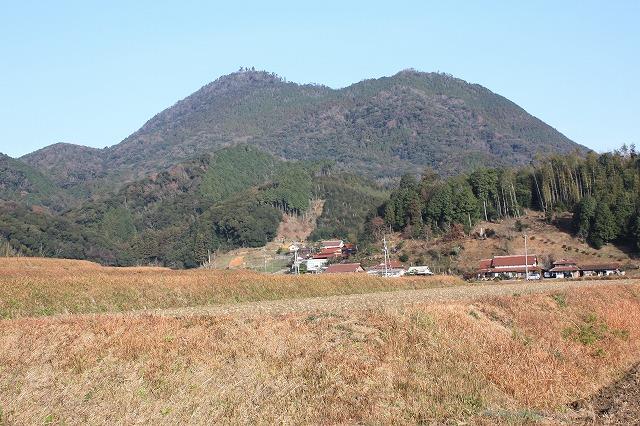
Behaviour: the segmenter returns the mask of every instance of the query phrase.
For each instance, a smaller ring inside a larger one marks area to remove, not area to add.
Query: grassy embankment
[[[103,267],[90,262],[53,259],[24,258],[0,258],[0,318],[12,318],[28,316],[43,316],[64,313],[87,313],[120,312],[143,309],[170,308],[267,300],[271,300],[424,288],[461,284],[461,280],[455,277],[422,277],[395,279],[391,280],[360,275],[344,276],[335,275],[313,276],[309,275],[301,276],[266,275],[247,271],[219,271],[201,270],[179,271],[162,268],[115,268]]]
[[[172,318],[149,315],[126,316],[67,316],[17,318],[0,322],[0,424],[59,424],[150,423],[154,424],[275,423],[373,424],[464,421],[473,424],[520,424],[547,418],[553,423],[571,419],[565,404],[592,393],[637,361],[640,350],[640,285],[612,286],[575,289],[560,293],[493,298],[472,302],[448,302],[320,314],[293,314],[248,318],[233,316],[189,316]],[[126,277],[148,289],[158,285],[188,295],[207,280],[187,285],[157,281],[161,270],[127,270]],[[51,285],[62,287],[72,280],[56,268],[49,270]],[[116,271],[110,270],[99,277],[113,292]],[[95,285],[85,283],[74,294],[90,294]],[[316,285],[334,286],[319,279]]]

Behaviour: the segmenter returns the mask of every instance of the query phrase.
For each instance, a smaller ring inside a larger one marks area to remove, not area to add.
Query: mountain
[[[242,71],[221,77],[153,117],[136,132],[117,145],[101,150],[64,144],[57,144],[24,156],[22,160],[47,172],[58,183],[71,187],[87,187],[87,181],[122,182],[135,179],[157,170],[220,148],[240,143],[255,146],[281,158],[297,160],[331,160],[343,169],[373,177],[395,177],[407,172],[419,172],[429,167],[443,174],[453,174],[482,165],[519,165],[529,163],[536,153],[588,151],[512,102],[477,84],[472,84],[445,74],[405,70],[393,76],[363,81],[342,89],[332,89],[324,86],[292,83],[270,73],[259,71]]]
[[[170,167],[162,171],[123,185],[120,189],[84,202],[59,214],[26,208],[23,203],[0,203],[0,240],[10,241],[12,248],[23,253],[95,260],[106,264],[125,265],[154,263],[177,267],[194,267],[205,259],[208,251],[232,249],[238,247],[259,247],[274,238],[284,213],[299,215],[307,210],[312,199],[327,200],[315,229],[316,237],[344,235],[356,240],[363,229],[366,217],[386,199],[386,193],[364,178],[332,173],[324,163],[284,161],[249,145],[234,145]]]
[[[529,164],[537,153],[584,153],[588,151],[511,102],[481,86],[443,74],[405,70],[393,76],[363,81],[342,89],[292,83],[268,72],[243,71],[223,76],[150,119],[139,130],[118,144],[103,150],[60,142],[16,159],[0,155],[0,239],[20,253],[95,260],[107,264],[124,265],[157,263],[175,267],[194,267],[205,259],[209,251],[261,246],[273,239],[284,214],[303,215],[313,200],[323,200],[323,208],[311,237],[316,239],[340,236],[356,242],[366,237],[367,218],[375,217],[389,193],[379,184],[409,172],[416,174],[430,168],[444,176],[485,166],[513,166]]]
[[[34,205],[34,204],[57,208],[61,206],[67,198],[57,185],[41,172],[33,167],[21,161],[0,153],[0,201],[9,201],[20,202],[29,205]]]

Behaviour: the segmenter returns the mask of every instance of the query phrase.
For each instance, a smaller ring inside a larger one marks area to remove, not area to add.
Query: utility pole
[[[524,238],[525,252],[525,280],[528,280],[529,278],[528,267],[528,257],[527,240],[528,236],[525,232],[524,234]]]
[[[294,251],[294,270],[296,275],[299,275],[298,253],[299,248],[296,244]]]
[[[384,276],[387,277],[388,277],[388,249],[386,240],[386,236],[383,236],[383,242],[384,262]]]
[[[264,264],[264,271],[266,274],[267,270],[267,261],[266,248],[263,248]]]

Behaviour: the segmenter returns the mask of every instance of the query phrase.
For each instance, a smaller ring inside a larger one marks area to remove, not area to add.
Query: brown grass
[[[118,312],[142,309],[169,308],[265,300],[271,300],[424,288],[459,284],[463,282],[455,277],[404,278],[391,280],[369,277],[364,275],[298,276],[269,275],[246,271],[221,271],[203,270],[177,271],[164,268],[139,267],[135,268],[119,268],[103,267],[90,262],[53,259],[21,258],[0,258],[0,319],[66,313],[87,313]]]
[[[61,424],[185,424],[241,423],[250,424],[364,423],[373,424],[462,421],[474,424],[519,424],[544,418],[554,423],[567,418],[563,405],[590,394],[636,360],[640,351],[640,287],[614,285],[604,288],[578,289],[560,294],[496,298],[474,303],[455,302],[404,308],[356,311],[344,314],[266,316],[258,318],[121,316],[30,318],[0,321],[0,407],[6,424],[41,424],[49,420]],[[595,338],[589,340],[591,325]]]

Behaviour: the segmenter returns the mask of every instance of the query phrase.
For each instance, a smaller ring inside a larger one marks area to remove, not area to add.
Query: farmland
[[[269,275],[246,271],[171,270],[167,268],[143,267],[119,268],[103,267],[92,262],[51,259],[23,258],[0,258],[0,318],[12,318],[24,316],[41,316],[70,313],[74,314],[116,312],[124,312],[134,310],[225,304],[252,301],[271,300],[424,288],[448,285],[459,285],[463,282],[455,277],[441,277],[388,280],[363,276],[283,276]]]
[[[324,276],[299,278],[270,276],[240,271],[175,271],[159,268],[106,268],[87,262],[22,258],[0,260],[0,298],[3,318],[0,323],[0,424],[144,424],[402,423],[465,422],[476,424],[574,423],[584,421],[591,414],[573,410],[568,404],[589,397],[640,361],[640,283],[629,280],[558,284],[533,294],[510,284],[468,287],[455,278],[385,280],[368,277]],[[285,312],[256,311],[247,316],[249,308],[273,304],[299,307]],[[316,304],[300,307],[303,300],[313,300]],[[468,290],[469,296],[447,297]],[[417,295],[438,294],[430,299]]]

